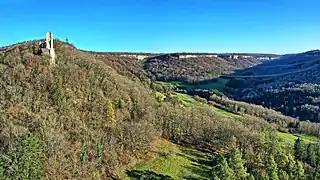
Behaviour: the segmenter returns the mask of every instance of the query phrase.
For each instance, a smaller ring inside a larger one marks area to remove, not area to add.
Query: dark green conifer
[[[299,138],[295,140],[294,147],[294,153],[295,159],[300,160],[300,161],[303,160],[303,147],[302,140]]]
[[[250,175],[248,178],[248,180],[255,180],[254,176],[251,174]]]
[[[234,149],[231,154],[229,162],[230,166],[234,171],[235,177],[236,178],[234,179],[243,180],[247,179],[248,175],[247,170],[244,165],[244,163],[242,159],[242,155],[240,151],[238,149]]]
[[[278,171],[279,180],[289,180],[289,176],[287,172],[284,170],[282,169]]]
[[[312,167],[316,167],[316,162],[317,164],[316,159],[317,159],[316,154],[314,149],[314,145],[310,143],[309,145],[308,143],[307,150],[307,157],[306,159],[308,164],[312,166]]]
[[[229,166],[226,160],[223,156],[219,156],[217,160],[217,164],[214,168],[214,170],[213,174],[214,178],[218,178],[222,180],[233,180],[234,178],[234,173],[232,169]]]
[[[278,173],[278,168],[273,156],[270,155],[267,160],[267,169],[268,175],[270,180],[279,180]]]
[[[298,161],[296,162],[295,171],[295,179],[300,180],[304,180],[306,179],[304,169],[302,162]]]

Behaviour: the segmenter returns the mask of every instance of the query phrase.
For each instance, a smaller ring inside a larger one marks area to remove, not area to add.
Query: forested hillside
[[[320,55],[318,51],[310,51],[305,53],[288,56],[276,61],[264,64],[262,64],[252,68],[237,72],[235,75],[240,77],[234,78],[230,78],[232,79],[229,84],[230,89],[229,90],[228,95],[239,100],[244,100],[253,103],[262,105],[266,107],[271,108],[293,117],[297,117],[301,120],[308,120],[314,122],[320,122],[320,106],[319,102],[320,92],[319,86],[320,82],[319,74],[320,66]]]
[[[304,179],[318,179],[320,163],[320,148],[318,144],[319,124],[302,122],[265,108],[231,100],[223,96],[211,96],[208,100],[174,92],[170,87],[153,82],[142,68],[144,64],[136,59],[110,55],[100,56],[77,49],[69,44],[55,40],[56,65],[50,67],[47,55],[35,55],[34,51],[38,45],[39,41],[32,41],[1,50],[0,57],[0,179],[87,179],[122,179],[126,176],[131,179],[150,179],[155,176],[170,179]],[[185,162],[187,166],[179,166],[180,171],[169,175],[168,171],[156,173],[147,162],[161,162],[161,158],[165,160],[170,160],[171,164]],[[176,148],[167,153],[152,154],[164,138],[174,147],[178,145],[183,149],[179,152]],[[296,139],[294,144],[286,143],[282,136],[278,136],[279,131],[290,137],[294,136],[308,137],[314,140]],[[142,164],[139,168],[148,170],[138,170],[137,164]]]
[[[162,81],[180,81],[190,83],[207,80],[218,77],[224,74],[230,74],[233,70],[238,69],[244,68],[255,65],[263,61],[264,60],[258,59],[258,55],[253,55],[245,57],[238,55],[219,55],[215,56],[208,54],[199,54],[185,55],[182,53],[180,58],[171,58],[167,59],[157,58],[150,59],[144,63],[144,69],[149,72],[149,76],[157,80]]]
[[[111,68],[96,60],[90,55],[79,51],[67,44],[56,42],[57,60],[57,65],[52,67],[49,64],[49,57],[33,55],[33,50],[39,42],[35,41],[34,43],[23,44],[1,53],[0,57],[1,111],[0,116],[1,132],[1,152],[2,168],[1,175],[8,179],[39,179],[40,177],[62,179],[93,179],[111,177],[115,177],[120,173],[124,166],[129,164],[134,158],[146,151],[156,134],[151,122],[155,120],[157,103],[150,90],[146,88],[138,81],[134,82],[118,74]]]

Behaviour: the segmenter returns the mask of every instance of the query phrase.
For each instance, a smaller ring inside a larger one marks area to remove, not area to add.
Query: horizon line
[[[64,43],[67,43],[74,46],[75,47],[79,50],[92,52],[103,53],[119,53],[138,54],[203,54],[216,55],[220,54],[235,55],[247,54],[254,55],[276,55],[278,56],[292,54],[298,54],[316,50],[320,50],[318,49],[314,49],[305,51],[297,52],[278,53],[262,52],[209,52],[185,51],[163,52],[165,51],[160,52],[140,51],[141,52],[135,51],[106,51],[88,50],[80,48],[79,48],[75,45],[73,43],[67,42],[58,38],[54,38],[54,40],[57,40]],[[20,44],[27,43],[32,41],[36,41],[45,40],[45,38],[39,38],[41,39],[27,40],[18,42],[13,44],[0,46],[0,49],[2,49]]]

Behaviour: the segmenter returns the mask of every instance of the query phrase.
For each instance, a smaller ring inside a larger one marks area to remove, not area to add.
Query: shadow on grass
[[[182,178],[190,180],[201,179],[208,179],[212,178],[212,168],[214,164],[214,157],[212,153],[204,152],[194,149],[186,149],[184,148],[180,150],[185,154],[177,154],[179,155],[189,159],[192,163],[191,166],[185,167],[186,168],[190,170],[190,173],[191,171],[193,175],[185,176]]]
[[[167,175],[158,174],[154,172],[147,170],[132,170],[127,172],[128,177],[133,180],[173,180],[173,178]]]

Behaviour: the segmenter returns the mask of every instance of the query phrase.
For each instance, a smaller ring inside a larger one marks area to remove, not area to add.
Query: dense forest
[[[183,146],[189,146],[212,154],[214,158],[210,159],[210,176],[206,179],[282,179],[319,179],[320,149],[318,144],[305,142],[301,139],[296,140],[293,147],[289,144],[283,144],[276,132],[302,133],[319,137],[320,125],[313,123],[301,122],[261,106],[231,100],[222,95],[214,95],[206,100],[195,96],[196,105],[186,105],[176,96],[174,91],[167,86],[154,83],[143,69],[144,63],[134,59],[117,56],[97,55],[81,51],[66,43],[59,41],[55,42],[57,57],[55,66],[49,66],[49,57],[33,54],[39,41],[32,41],[25,44],[19,44],[0,52],[0,179],[102,179],[121,179],[125,172],[144,159],[146,154],[152,150],[156,139],[163,138]],[[213,107],[233,112],[234,116],[224,116],[213,111]],[[159,99],[159,93],[165,97]]]
[[[283,73],[290,73],[285,75],[270,77],[237,78],[232,78],[227,86],[226,95],[235,99],[265,106],[265,107],[274,109],[283,113],[283,114],[297,118],[303,121],[319,122],[320,120],[319,107],[320,109],[319,98],[320,93],[319,84],[320,83],[319,72],[320,64],[318,51],[310,51],[293,56],[289,56],[274,62],[270,67],[268,64],[266,66],[262,65],[247,70],[239,71],[239,74],[250,75],[256,75],[263,74],[265,75]]]
[[[319,100],[320,90],[318,84],[302,84],[292,87],[286,88],[279,90],[272,90],[264,92],[264,99],[254,98],[250,100],[252,103],[265,105],[273,108],[287,115],[293,116],[305,121],[308,120],[314,122],[320,122],[320,113]]]

